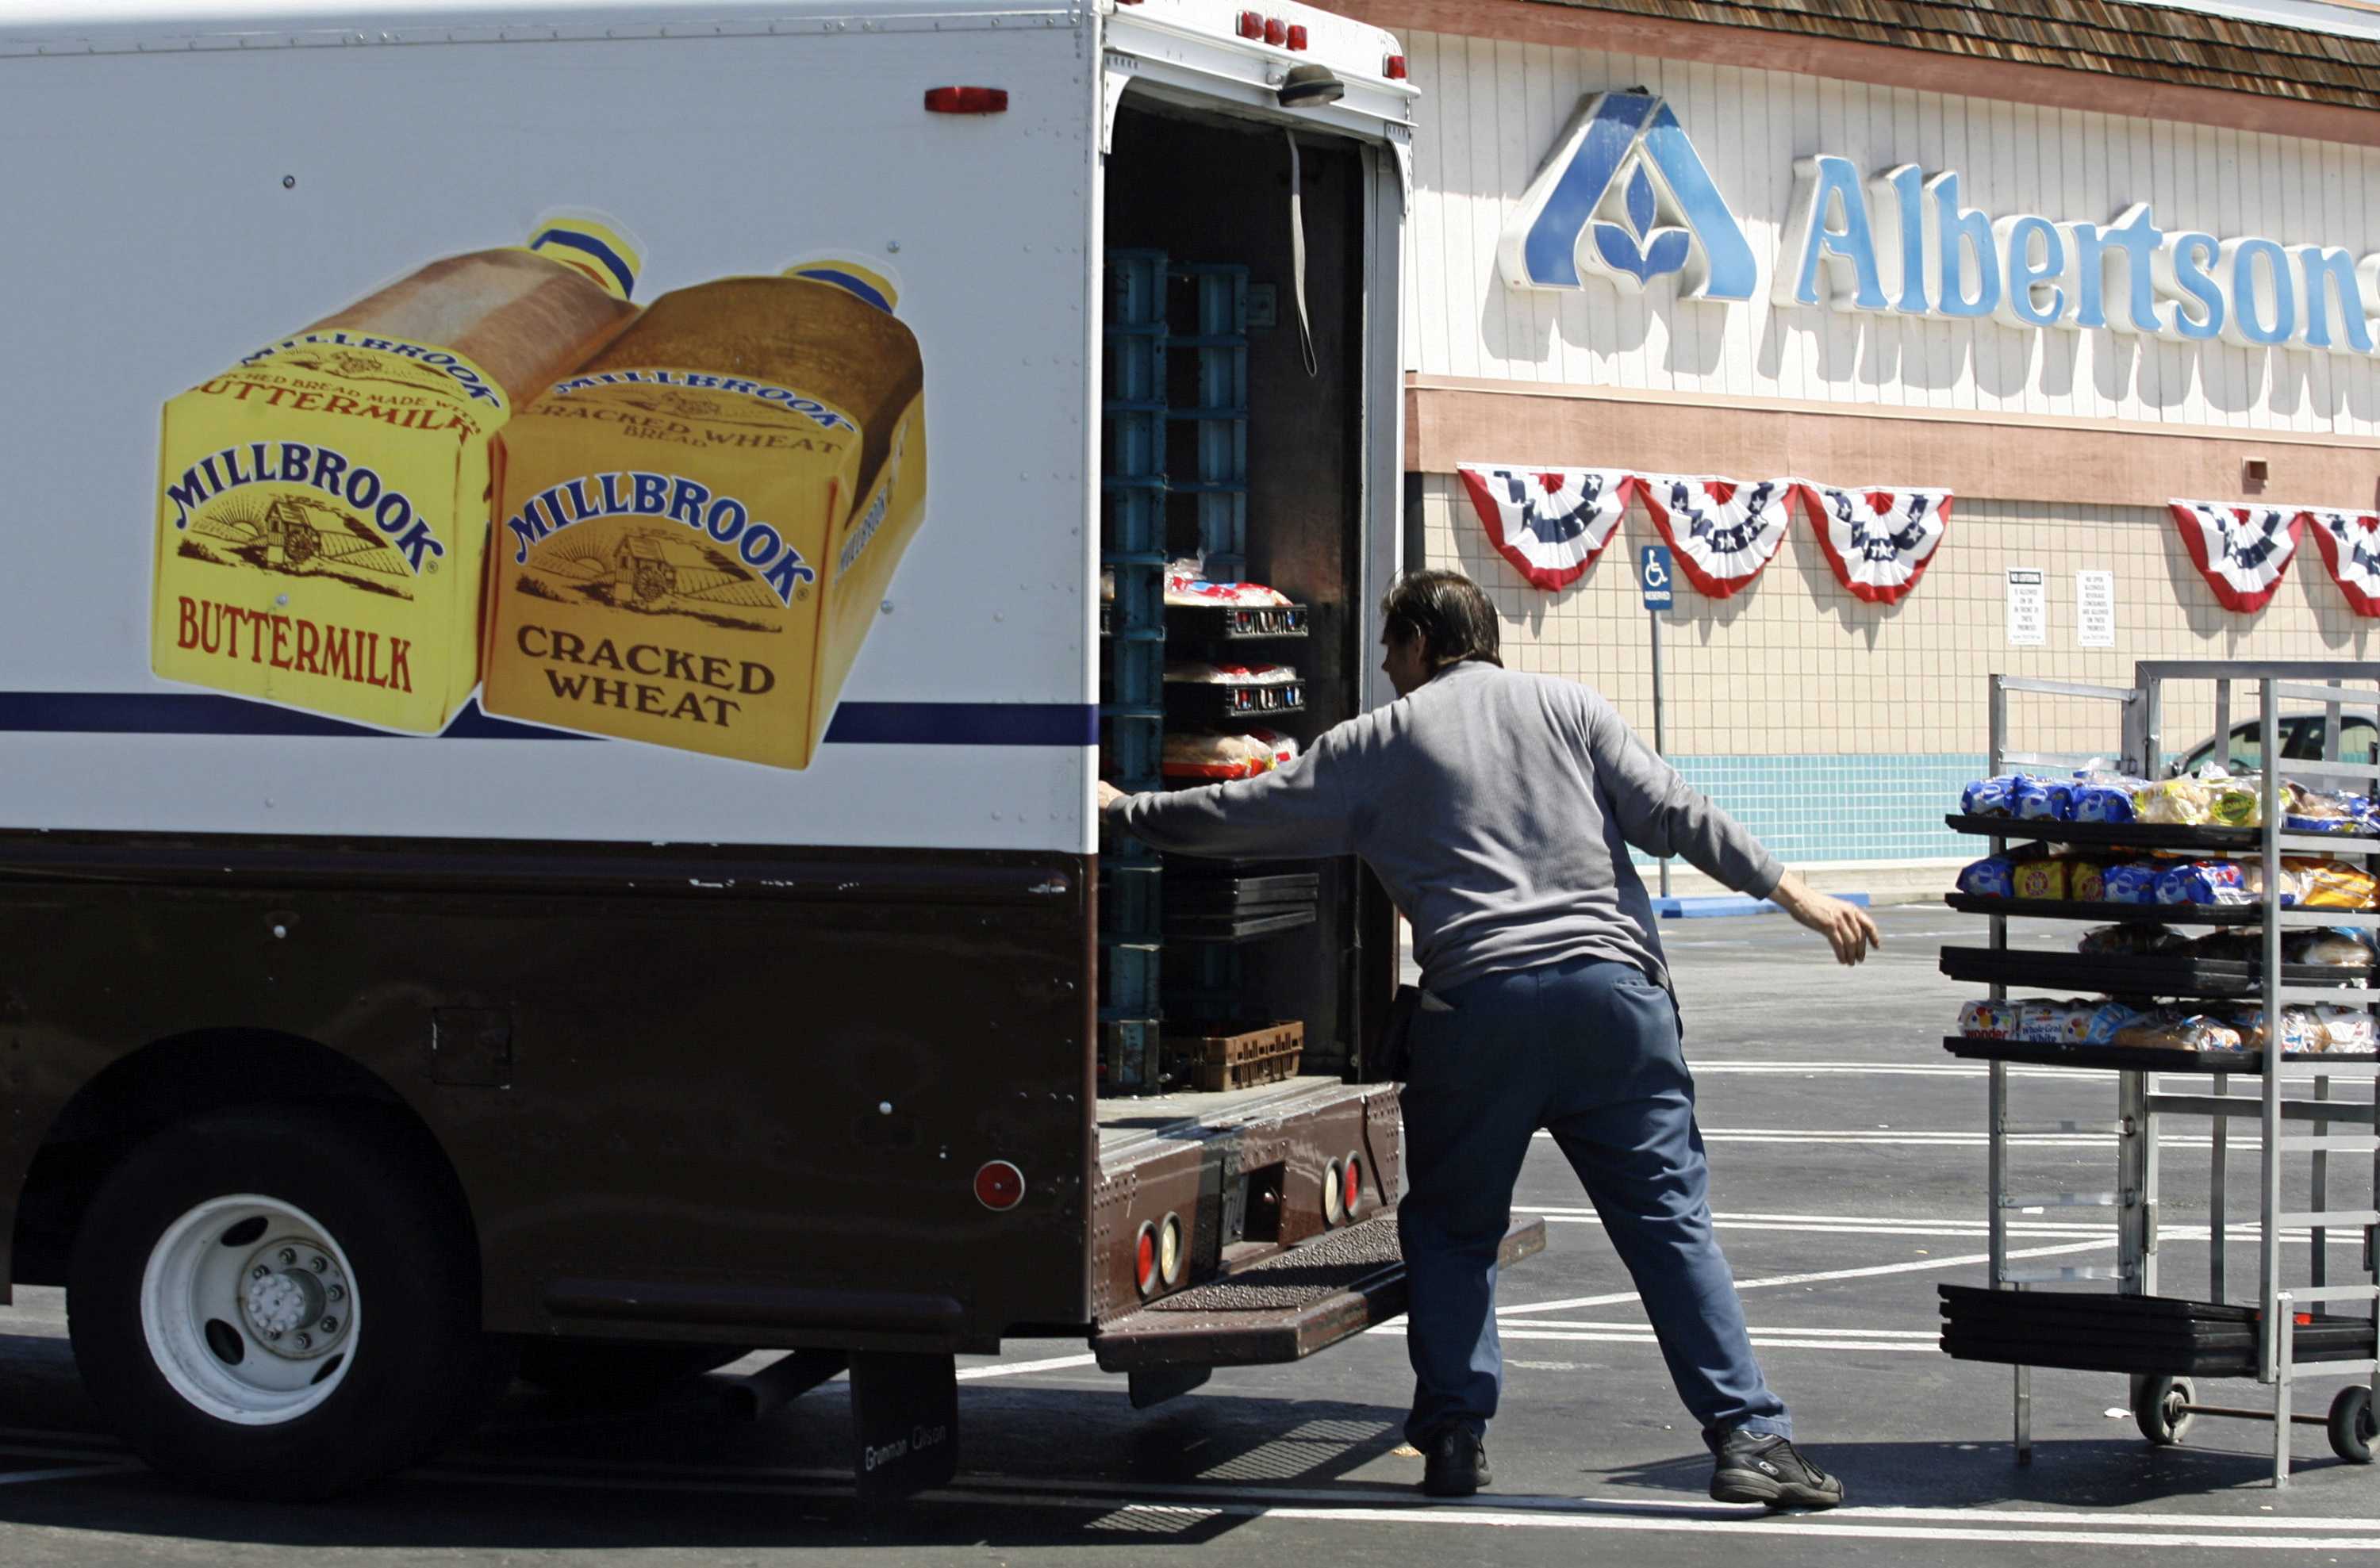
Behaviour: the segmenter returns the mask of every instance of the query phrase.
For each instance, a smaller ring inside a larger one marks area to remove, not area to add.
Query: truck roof
[[[1060,0],[381,0],[377,5],[351,0],[11,0],[0,12],[0,42],[15,53],[36,45],[72,49],[128,44],[135,41],[227,39],[239,35],[353,33],[417,36],[459,29],[478,31],[524,26],[564,30],[751,24],[880,13],[885,16],[1071,16],[1081,8]]]

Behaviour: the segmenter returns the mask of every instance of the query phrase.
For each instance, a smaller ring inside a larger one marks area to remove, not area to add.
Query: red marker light
[[[988,87],[954,86],[928,90],[924,95],[924,107],[929,112],[942,114],[982,115],[1004,113],[1008,109],[1009,95],[1006,90]]]
[[[1387,57],[1384,73],[1388,79],[1402,80],[1407,78],[1407,64],[1406,57],[1401,54],[1393,54]]]
[[[1293,24],[1287,27],[1287,46],[1291,51],[1303,52],[1308,50],[1308,30],[1304,25]]]
[[[1348,1218],[1353,1219],[1360,1210],[1362,1195],[1362,1165],[1359,1156],[1350,1153],[1343,1165],[1344,1188],[1342,1206]]]
[[[1250,10],[1240,13],[1237,27],[1238,35],[1252,40],[1261,39],[1264,35],[1265,20],[1259,13]]]
[[[1017,1166],[1006,1160],[995,1160],[985,1164],[977,1172],[974,1180],[975,1196],[986,1208],[997,1212],[1012,1209],[1021,1201],[1026,1190],[1025,1177]]]
[[[1287,37],[1286,25],[1278,18],[1267,18],[1264,24],[1263,36],[1266,43],[1278,47],[1285,44]]]
[[[1156,1232],[1153,1225],[1144,1223],[1139,1231],[1135,1247],[1135,1283],[1138,1293],[1145,1297],[1151,1293],[1157,1282],[1158,1272],[1158,1256]]]

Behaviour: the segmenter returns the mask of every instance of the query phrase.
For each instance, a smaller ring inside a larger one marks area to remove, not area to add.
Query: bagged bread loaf
[[[626,327],[639,256],[616,225],[577,218],[540,225],[527,247],[480,251],[434,261],[303,330],[247,355],[235,368],[171,400],[164,412],[152,645],[159,676],[398,730],[440,730],[480,680],[480,587],[496,441],[528,400]]]
[[[886,275],[853,262],[799,263],[781,275],[728,278],[662,295],[636,324],[539,399],[508,430],[495,548],[485,706],[504,716],[794,769],[811,762],[902,556],[922,522],[927,482],[922,356]]]

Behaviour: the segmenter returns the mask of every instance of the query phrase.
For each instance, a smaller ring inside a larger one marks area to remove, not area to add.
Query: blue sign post
[[[1672,608],[1673,561],[1670,549],[1666,546],[1644,546],[1640,551],[1640,584],[1645,608],[1650,612]]]
[[[1674,561],[1670,548],[1664,545],[1642,546],[1639,555],[1640,591],[1649,621],[1654,723],[1654,749],[1657,755],[1665,755],[1663,677],[1660,628],[1661,612],[1673,607]],[[1660,896],[1670,897],[1670,882],[1669,856],[1660,859],[1658,875]]]

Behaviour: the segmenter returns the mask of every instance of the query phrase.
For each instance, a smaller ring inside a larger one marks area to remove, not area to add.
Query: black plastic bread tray
[[[1305,683],[1302,681],[1268,684],[1232,684],[1169,681],[1164,683],[1164,703],[1169,721],[1179,724],[1223,725],[1259,722],[1305,711]]]
[[[2224,906],[2188,904],[2138,904],[1986,898],[1953,892],[1944,897],[1948,907],[1960,912],[2087,921],[2103,923],[2250,925],[2262,923],[2262,903]]]
[[[2039,842],[2082,848],[2195,850],[2227,852],[2261,849],[2262,828],[2208,826],[2082,823],[2054,820],[1978,816],[1952,814],[1944,819],[1952,829],[1966,834],[2004,838],[2012,843]],[[2360,835],[2326,834],[2318,837],[2335,840],[2341,853],[2380,853],[2380,839]],[[2302,836],[2303,830],[2283,828],[2285,833]]]
[[[2240,960],[2200,958],[2185,954],[2115,955],[1944,947],[1939,956],[1940,971],[1952,980],[2019,987],[2044,987],[2059,993],[2140,996],[2246,997],[2262,995],[2262,965]],[[2341,1004],[2357,1005],[2370,997],[2352,988],[2352,982],[2372,980],[2374,967],[2285,964],[2281,972],[2286,984],[2339,984]]]
[[[1176,921],[1169,912],[1166,924],[1167,939],[1186,942],[1240,942],[1314,924],[1318,916],[1315,908],[1308,904],[1282,912],[1261,911],[1235,916],[1211,915],[1187,916]]]
[[[1312,874],[1254,877],[1198,879],[1168,873],[1164,887],[1164,903],[1169,915],[1233,915],[1262,911],[1269,913],[1285,912],[1288,908],[1313,908],[1318,897],[1318,876]]]
[[[1952,814],[1944,819],[1953,830],[1965,834],[1998,837],[2015,842],[2041,842],[2079,847],[2235,850],[2261,848],[2262,837],[2260,828],[2199,826],[2084,823],[2009,817],[1978,816]]]
[[[2254,1308],[2167,1297],[2006,1290],[1940,1284],[1944,1351],[1957,1358],[2024,1365],[2162,1375],[2253,1376],[2257,1369],[2259,1324]],[[2292,1356],[2301,1363],[2369,1358],[2374,1355],[2374,1327],[2370,1320],[2310,1315],[2311,1321],[2294,1324]]]
[[[2263,1068],[2263,1052],[2250,1049],[2197,1051],[2161,1046],[2063,1045],[1949,1035],[1944,1039],[1945,1049],[1957,1057],[2046,1067],[2157,1072],[2260,1073]],[[2282,1056],[2285,1063],[2372,1062],[2371,1054],[2289,1052]]]
[[[1222,643],[1277,638],[1303,638],[1308,636],[1309,614],[1306,606],[1248,606],[1216,604],[1185,605],[1168,603],[1163,609],[1170,640]]]

